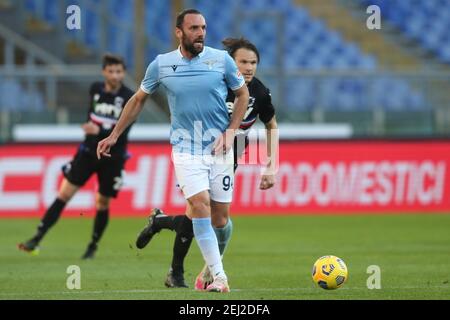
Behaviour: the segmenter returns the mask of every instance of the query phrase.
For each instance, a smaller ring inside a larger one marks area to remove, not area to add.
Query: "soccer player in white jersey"
[[[118,122],[110,136],[100,142],[97,149],[97,157],[110,156],[109,151],[126,128],[137,119],[146,97],[160,87],[164,88],[168,99],[171,115],[171,131],[172,157],[178,182],[187,201],[187,214],[192,220],[195,238],[205,261],[214,279],[205,291],[214,292],[229,292],[228,280],[223,267],[216,236],[211,223],[211,215],[222,215],[229,210],[233,192],[234,166],[232,145],[237,131],[245,114],[249,98],[248,88],[234,61],[226,51],[203,46],[206,34],[206,22],[201,13],[194,9],[188,9],[178,14],[176,22],[176,35],[180,43],[179,49],[157,56],[150,64],[140,88],[127,104]],[[229,87],[236,96],[234,111],[231,120],[228,114],[226,102]]]

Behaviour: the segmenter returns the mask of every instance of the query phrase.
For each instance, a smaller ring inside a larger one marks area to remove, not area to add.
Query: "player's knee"
[[[67,203],[68,202],[70,201],[74,194],[74,193],[63,190],[61,190],[60,192],[59,190],[58,197],[59,199]]]
[[[208,198],[204,197],[197,197],[195,196],[187,200],[188,201],[192,211],[196,214],[202,214],[200,215],[210,214],[210,203]]]
[[[214,215],[213,213],[212,218],[212,225],[217,228],[221,228],[225,227],[228,222],[228,216],[226,215]]]
[[[98,195],[96,199],[96,209],[99,210],[107,210],[109,207],[110,199],[109,197],[105,197],[100,195]]]
[[[193,201],[192,203],[191,201],[191,206],[194,213],[200,214],[205,214],[210,212],[210,208],[208,204],[204,202],[200,201]]]
[[[79,187],[71,183],[66,179],[64,179],[58,192],[58,198],[66,203],[71,200],[71,199],[75,194],[78,191]]]
[[[183,220],[178,230],[177,231],[181,236],[188,239],[192,239],[194,237],[193,226],[192,221],[186,217],[187,218]]]
[[[213,201],[212,204],[211,209],[212,225],[217,228],[221,228],[225,227],[228,222],[229,217],[230,205],[225,203],[218,203]]]

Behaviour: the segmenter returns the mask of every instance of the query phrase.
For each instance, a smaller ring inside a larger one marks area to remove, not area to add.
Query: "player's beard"
[[[195,41],[199,40],[197,39],[193,42],[189,42],[185,36],[183,33],[183,35],[182,42],[184,49],[193,55],[193,56],[197,56],[199,53],[203,51],[204,45],[202,41],[201,45],[197,42],[195,42]],[[197,47],[196,44],[197,43]]]

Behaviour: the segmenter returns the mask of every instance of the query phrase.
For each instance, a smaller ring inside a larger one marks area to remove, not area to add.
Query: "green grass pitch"
[[[312,216],[276,216],[234,217],[234,235],[223,260],[229,279],[232,292],[228,294],[203,293],[193,291],[193,281],[202,266],[201,256],[195,241],[186,260],[186,280],[191,285],[189,289],[165,289],[163,282],[170,263],[174,233],[165,230],[156,236],[145,250],[138,250],[133,246],[136,235],[145,224],[145,218],[112,218],[100,245],[96,260],[82,262],[80,258],[90,237],[93,220],[87,217],[62,219],[49,233],[41,244],[40,256],[32,256],[16,250],[16,243],[31,236],[37,224],[37,219],[0,219],[0,299],[257,299],[450,299],[450,215],[420,215]],[[349,267],[349,280],[343,287],[334,291],[326,291],[316,286],[311,279],[312,265],[317,258],[328,253],[341,257]],[[68,265],[78,265],[81,269],[81,290],[69,290],[66,286]],[[369,290],[366,285],[369,265],[378,265],[381,269],[381,289]]]

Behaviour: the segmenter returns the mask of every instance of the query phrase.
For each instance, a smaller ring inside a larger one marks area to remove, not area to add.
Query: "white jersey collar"
[[[180,58],[184,59],[188,59],[187,58],[183,56],[181,50],[181,46],[179,46],[177,51]],[[204,46],[202,51],[195,57],[193,58],[194,60],[197,56],[199,58],[203,56],[205,53],[206,46]]]

